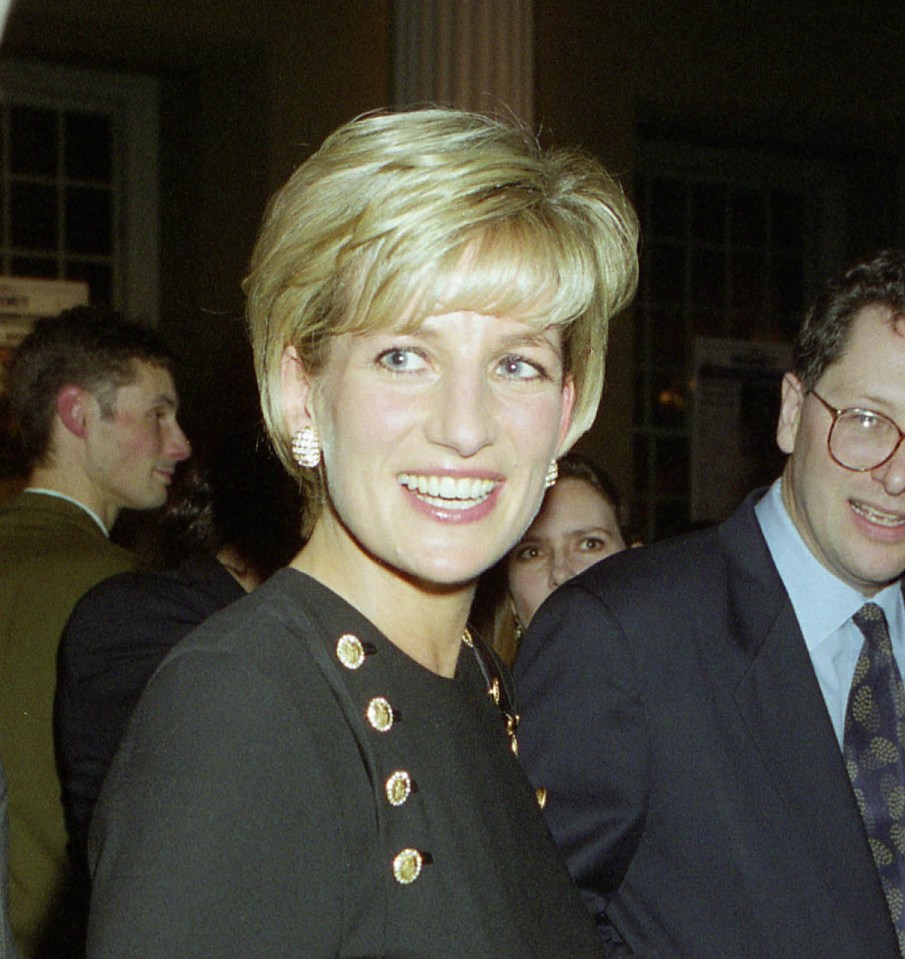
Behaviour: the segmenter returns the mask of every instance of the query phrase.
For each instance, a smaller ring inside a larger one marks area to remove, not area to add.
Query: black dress
[[[550,839],[533,791],[510,750],[507,734],[473,650],[463,646],[455,678],[440,678],[409,659],[341,598],[305,575],[288,569],[196,631],[172,652],[145,692],[100,797],[90,840],[94,879],[88,955],[99,959],[207,957],[408,957],[420,959],[591,957],[604,955],[599,937]]]

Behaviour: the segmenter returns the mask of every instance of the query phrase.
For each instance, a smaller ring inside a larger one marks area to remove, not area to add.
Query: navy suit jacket
[[[723,525],[609,558],[558,589],[537,614],[523,642],[515,670],[521,704],[520,757],[535,785],[547,788],[547,821],[614,956],[710,959],[900,959],[895,934],[834,732],[796,618],[754,514],[755,494]]]

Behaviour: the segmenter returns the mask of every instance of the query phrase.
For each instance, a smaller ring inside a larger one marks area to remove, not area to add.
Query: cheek
[[[586,569],[607,556],[611,555],[611,551],[607,549],[594,553],[582,553],[577,556],[574,565],[577,571]]]
[[[533,398],[529,401],[509,403],[503,407],[500,414],[516,444],[525,453],[545,464],[551,459],[557,446],[562,406],[558,394],[554,397],[549,396]]]
[[[375,392],[369,396],[344,394],[326,400],[322,405],[324,409],[316,417],[324,458],[328,465],[337,458],[354,459],[358,470],[366,468],[374,453],[385,452],[392,447],[392,443],[406,431],[417,412],[410,404],[393,403],[389,397]]]
[[[541,569],[538,563],[530,566],[520,566],[510,572],[509,581],[509,590],[518,605],[530,604],[543,588],[543,577]]]

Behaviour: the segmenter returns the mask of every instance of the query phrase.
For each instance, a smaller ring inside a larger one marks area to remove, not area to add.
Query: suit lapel
[[[750,501],[721,530],[732,565],[729,620],[732,637],[748,655],[750,664],[734,692],[736,703],[769,775],[813,861],[814,871],[828,886],[838,914],[847,915],[860,936],[877,945],[877,955],[898,955],[895,935],[836,738],[793,609],[770,556]]]

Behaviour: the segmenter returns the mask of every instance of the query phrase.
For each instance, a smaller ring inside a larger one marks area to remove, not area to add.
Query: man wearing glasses
[[[905,551],[905,252],[883,252],[852,267],[828,286],[806,317],[784,385],[776,440],[788,457],[782,476],[766,491],[757,491],[721,526],[610,558],[558,589],[533,619],[515,666],[521,702],[520,756],[536,786],[546,790],[545,815],[613,955],[687,959],[888,959],[905,956],[905,690],[905,608],[901,582]]]

